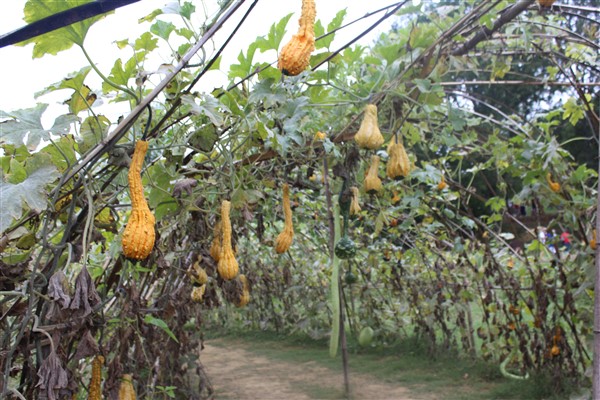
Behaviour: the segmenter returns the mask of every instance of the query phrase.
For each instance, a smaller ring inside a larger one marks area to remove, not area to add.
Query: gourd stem
[[[222,242],[222,251],[226,249],[231,249],[232,246],[231,241],[231,232],[230,209],[231,203],[225,199],[222,203],[221,212],[221,230],[223,235]]]
[[[313,29],[316,16],[315,0],[303,0],[302,2],[301,15],[299,21],[299,29],[297,34],[300,36],[306,36],[310,35],[314,36],[314,29]]]
[[[130,189],[130,195],[133,209],[143,209],[141,208],[149,209],[143,193],[143,188],[141,184],[141,172],[144,160],[148,147],[148,142],[139,139],[136,143],[134,152],[128,174],[128,181]]]

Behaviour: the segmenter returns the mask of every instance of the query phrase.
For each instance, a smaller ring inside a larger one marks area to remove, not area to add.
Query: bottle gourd
[[[231,203],[223,199],[221,207],[221,226],[222,232],[221,251],[217,268],[219,275],[224,280],[230,280],[235,278],[239,272],[239,267],[232,248],[232,228],[230,218],[230,213]]]
[[[378,193],[382,188],[382,181],[378,176],[378,172],[380,157],[376,155],[372,155],[371,159],[371,163],[365,177],[364,182],[364,188],[365,192],[372,194]]]
[[[284,184],[283,189],[283,201],[284,223],[284,227],[283,231],[279,234],[275,241],[275,249],[278,254],[285,253],[291,246],[293,240],[294,234],[292,217],[292,213],[290,201],[289,186],[288,184]]]
[[[410,172],[410,162],[408,156],[404,147],[401,141],[397,141],[397,143],[395,139],[392,139],[389,144],[387,150],[389,157],[386,170],[386,174],[390,179],[394,179],[408,176]]]
[[[378,126],[377,106],[373,104],[369,104],[365,106],[364,112],[364,116],[358,131],[353,138],[359,147],[367,149],[377,149],[384,143],[384,139]]]
[[[311,53],[315,48],[315,43],[314,24],[316,16],[315,0],[302,0],[301,16],[299,20],[299,27],[298,31],[282,49],[279,55],[278,62],[278,67],[284,75],[289,75],[294,76],[300,74],[309,66]]]
[[[148,149],[148,142],[143,140],[137,140],[128,175],[128,179],[132,209],[129,220],[123,233],[122,240],[122,246],[124,255],[129,258],[138,260],[142,260],[148,257],[154,247],[155,235],[155,218],[148,206],[147,202],[144,196],[141,178],[141,171],[145,155]]]

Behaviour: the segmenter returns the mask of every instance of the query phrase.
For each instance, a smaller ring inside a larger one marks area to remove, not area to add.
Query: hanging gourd
[[[314,137],[315,142],[316,141],[323,141],[325,140],[327,136],[326,133],[325,133],[321,131],[317,131]]]
[[[388,178],[393,179],[409,176],[410,170],[410,162],[402,142],[395,138],[390,141],[387,151],[389,156],[387,164],[386,171]]]
[[[222,234],[221,251],[217,269],[221,279],[228,280],[234,279],[238,275],[239,267],[232,248],[232,230],[230,218],[230,213],[231,203],[223,199],[221,207],[221,220]]]
[[[211,244],[210,251],[210,255],[212,259],[216,262],[218,262],[220,257],[221,249],[221,241],[222,235],[221,220],[215,224],[213,231],[213,240]]]
[[[552,180],[552,176],[550,172],[549,171],[546,175],[546,180],[551,190],[556,193],[560,192],[560,189],[561,187],[559,183]]]
[[[311,53],[315,48],[315,43],[314,24],[316,16],[315,0],[303,0],[302,3],[301,15],[299,21],[299,27],[298,31],[282,49],[279,55],[278,62],[278,67],[284,75],[289,75],[294,76],[300,74],[309,66]]]
[[[135,390],[133,384],[133,377],[129,374],[124,374],[121,378],[121,382],[119,388],[118,400],[136,400],[136,395]]]
[[[282,204],[284,215],[284,228],[282,232],[277,236],[275,243],[275,249],[278,254],[281,254],[287,251],[291,246],[293,239],[294,233],[293,226],[291,204],[290,205],[289,185],[284,183],[283,188],[283,200],[282,198],[283,206]]]
[[[597,246],[596,229],[594,229],[592,233],[592,238],[589,243],[591,249],[595,251]]]
[[[154,246],[155,236],[155,218],[149,208],[143,192],[143,188],[141,178],[141,171],[145,155],[148,149],[148,142],[143,140],[137,140],[128,175],[128,179],[132,209],[130,217],[122,236],[122,244],[123,252],[126,257],[138,260],[142,260],[148,257]]]
[[[192,301],[196,303],[201,303],[203,299],[203,296],[205,292],[206,288],[206,284],[198,285],[196,283],[192,289],[191,294],[190,296]]]
[[[448,184],[446,183],[444,175],[442,173],[441,179],[437,186],[437,189],[441,191],[448,187]]]
[[[241,308],[248,304],[250,300],[250,290],[248,281],[244,274],[240,274],[238,278],[239,280],[242,284],[242,292],[240,296],[235,303],[236,306]]]
[[[353,138],[359,147],[367,149],[377,149],[384,143],[384,139],[378,126],[377,110],[377,106],[373,104],[369,104],[365,106],[364,112],[364,116],[358,131]]]
[[[380,157],[376,155],[371,155],[371,163],[366,174],[364,181],[364,188],[365,192],[372,194],[378,193],[382,188],[382,181],[378,176],[378,172]]]
[[[97,355],[92,362],[92,373],[88,394],[88,400],[101,400],[102,369],[102,365],[104,364],[105,358],[101,355]]]
[[[208,276],[205,270],[200,266],[200,262],[196,260],[192,265],[188,272],[188,274],[193,284],[202,285],[206,284],[208,281]]]
[[[350,215],[354,215],[358,214],[361,210],[361,208],[359,202],[359,190],[357,187],[353,186],[350,189],[352,196],[349,212]]]

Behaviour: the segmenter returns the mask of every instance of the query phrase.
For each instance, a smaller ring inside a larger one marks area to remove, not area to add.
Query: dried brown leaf
[[[42,363],[37,375],[39,379],[37,386],[39,386],[42,392],[46,391],[46,395],[49,400],[53,400],[58,399],[58,392],[62,389],[68,388],[68,376],[67,371],[63,368],[60,360],[55,352],[51,351],[47,358]]]
[[[173,191],[173,197],[177,198],[181,197],[181,194],[185,191],[188,195],[192,195],[193,188],[197,186],[198,182],[196,179],[190,178],[185,178],[175,183]]]
[[[93,311],[93,307],[100,303],[101,300],[96,290],[95,285],[85,265],[77,277],[75,285],[75,294],[69,308],[73,310],[79,310],[83,307],[83,315],[84,317],[88,315]]]
[[[63,271],[56,271],[52,276],[49,281],[48,292],[48,296],[53,300],[61,303],[63,309],[66,309],[69,305],[71,301],[71,297],[68,293],[68,282],[66,277]]]
[[[86,330],[79,342],[76,352],[74,356],[74,361],[76,362],[83,358],[93,355],[99,354],[99,347],[97,342],[89,330]]]

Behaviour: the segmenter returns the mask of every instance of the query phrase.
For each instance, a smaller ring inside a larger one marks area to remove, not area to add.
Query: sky
[[[76,71],[88,64],[79,48],[74,47],[55,56],[49,55],[32,60],[32,44],[23,47],[11,46],[0,48],[0,110],[7,111],[33,107],[38,103],[46,103],[50,105],[42,120],[44,126],[51,125],[55,116],[68,111],[63,103],[72,93],[65,90],[35,98],[34,94],[53,83],[60,81],[69,73]],[[118,56],[127,61],[131,54],[117,48],[115,41],[125,39],[134,40],[149,29],[151,23],[138,23],[139,19],[172,2],[171,0],[143,0],[136,3],[123,7],[92,26],[86,38],[85,46],[98,68],[107,76]],[[240,50],[245,50],[256,38],[267,34],[271,25],[289,13],[295,12],[287,26],[288,31],[282,42],[282,46],[296,30],[302,0],[283,1],[279,0],[259,0],[243,27],[225,50],[221,63],[221,71],[215,71],[205,76],[199,89],[208,91],[227,83],[226,72],[230,63],[235,62]],[[347,8],[347,14],[344,22],[349,22],[370,12],[395,3],[395,0],[316,0],[317,17],[326,26],[340,9]],[[0,34],[6,34],[26,24],[22,19],[25,0],[4,0],[0,6]],[[343,45],[384,14],[377,14],[338,33],[332,46],[333,50]],[[208,46],[207,53],[219,46],[250,4],[248,0]],[[119,116],[128,113],[124,103],[112,104],[97,102],[94,106],[98,108],[113,121]],[[161,64],[171,62],[169,50],[165,45],[159,56],[152,57],[144,66],[146,70],[156,70]],[[364,45],[371,43],[375,38],[391,26],[387,23],[377,28],[359,42]],[[92,70],[85,81],[93,90],[100,91],[101,81]],[[203,1],[191,0],[196,6],[196,27],[202,23]],[[261,61],[275,61],[276,53],[259,55]],[[162,15],[157,18],[179,24],[174,15]],[[206,4],[214,4],[215,0],[206,0]]]

